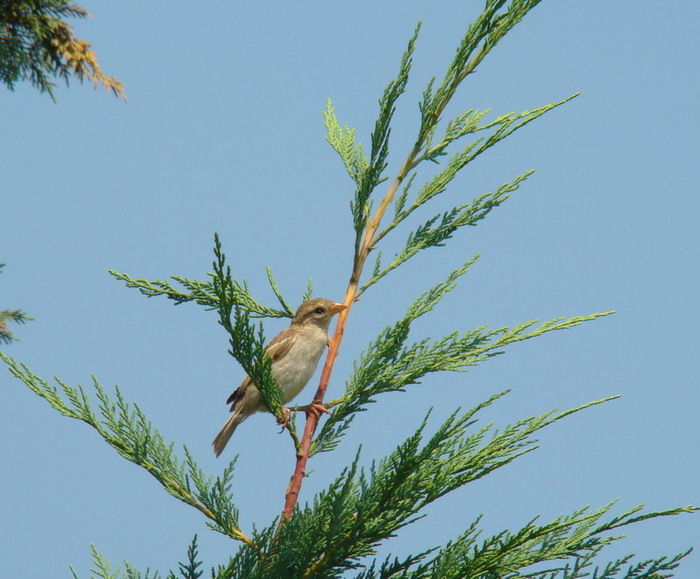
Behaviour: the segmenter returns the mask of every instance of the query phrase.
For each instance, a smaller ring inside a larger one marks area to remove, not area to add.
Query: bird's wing
[[[298,336],[299,332],[294,328],[291,327],[281,332],[271,340],[266,349],[266,354],[271,357],[273,363],[281,358],[288,353]]]
[[[266,354],[271,358],[273,363],[281,358],[288,353],[295,341],[298,335],[297,331],[290,328],[281,332],[271,340],[266,349]],[[247,375],[240,386],[231,394],[227,400],[226,404],[232,404],[231,411],[235,409],[237,402],[243,398],[246,390],[253,382]]]
[[[244,395],[246,390],[252,382],[249,376],[247,374],[245,378],[239,387],[229,396],[226,402],[228,404],[232,404],[230,411],[233,412],[238,402],[242,399]]]

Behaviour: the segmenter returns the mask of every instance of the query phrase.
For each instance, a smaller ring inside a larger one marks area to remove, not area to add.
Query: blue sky
[[[82,3],[94,17],[76,24],[77,35],[93,43],[105,71],[125,82],[128,104],[79,84],[56,89],[57,104],[27,85],[0,91],[2,202],[0,308],[24,308],[36,321],[14,329],[21,341],[3,349],[42,376],[88,386],[91,374],[139,404],[167,439],[186,444],[207,471],[218,474],[226,463],[213,458],[209,443],[228,415],[224,400],[242,377],[212,312],[144,298],[108,276],[108,268],[155,280],[174,274],[203,279],[211,268],[213,232],[219,232],[233,269],[265,303],[275,303],[264,278],[270,265],[287,297],[297,303],[312,276],[316,295],[341,300],[351,267],[350,181],[325,139],[321,113],[329,96],[342,123],[357,127],[358,139],[367,144],[381,94],[418,19],[423,21],[411,84],[396,113],[390,172],[406,153],[416,130],[418,97],[431,75],[440,75],[481,2],[358,2],[196,3]],[[415,327],[415,339],[489,324],[493,327],[615,309],[616,315],[510,347],[505,354],[465,374],[433,376],[404,394],[388,395],[364,414],[336,453],[316,459],[302,492],[302,502],[336,476],[362,442],[364,463],[383,456],[415,429],[428,407],[434,406],[432,429],[458,406],[469,407],[507,387],[513,392],[482,416],[501,425],[555,408],[563,409],[618,393],[622,399],[583,412],[540,433],[541,449],[443,500],[381,552],[400,555],[447,542],[482,513],[485,532],[517,528],[539,514],[543,522],[588,504],[598,507],[619,496],[618,511],[644,502],[650,510],[700,503],[698,308],[698,127],[697,26],[700,10],[696,2],[655,3],[552,0],[543,2],[493,53],[461,89],[448,112],[490,108],[497,114],[534,108],[580,91],[583,95],[523,129],[472,165],[422,219],[489,191],[530,168],[538,170],[512,198],[477,227],[458,233],[448,247],[429,250],[366,294],[352,311],[329,395],[339,394],[357,356],[378,331],[401,316],[412,299],[477,252],[483,256],[432,316]],[[6,373],[1,373],[0,438],[5,473],[0,484],[0,576],[25,578],[68,576],[71,562],[81,577],[89,576],[91,542],[113,562],[125,559],[140,569],[175,569],[195,532],[206,566],[222,562],[237,546],[208,530],[198,513],[168,496],[146,473],[117,456],[88,426],[63,418]],[[238,430],[226,454],[240,453],[234,490],[244,529],[265,525],[279,513],[294,459],[289,443],[269,417],[259,415]],[[699,543],[700,516],[687,515],[638,525],[608,555],[636,552],[642,558],[675,553]],[[694,553],[676,576],[700,577],[700,558]],[[387,240],[386,255],[400,247],[408,228]],[[265,325],[270,338],[286,324],[275,319]]]

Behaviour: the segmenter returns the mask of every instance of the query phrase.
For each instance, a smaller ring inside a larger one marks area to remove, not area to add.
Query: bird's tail
[[[218,457],[223,451],[232,435],[236,429],[248,416],[238,411],[234,411],[229,418],[221,430],[216,436],[212,443],[215,455]]]

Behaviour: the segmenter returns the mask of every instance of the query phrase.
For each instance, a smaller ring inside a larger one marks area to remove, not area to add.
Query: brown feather
[[[273,362],[288,353],[295,341],[298,334],[297,328],[289,327],[280,333],[272,339],[266,348],[265,353],[270,357]],[[243,397],[247,388],[253,383],[249,376],[246,376],[241,384],[229,397],[225,403],[232,404],[230,409],[233,413],[237,404]]]

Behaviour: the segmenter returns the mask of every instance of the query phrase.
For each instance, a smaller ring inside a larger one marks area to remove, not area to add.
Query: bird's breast
[[[300,393],[314,374],[321,356],[326,346],[328,338],[327,332],[316,327],[303,328],[288,352],[273,364],[272,373],[283,391],[284,397],[283,404],[287,403]]]

